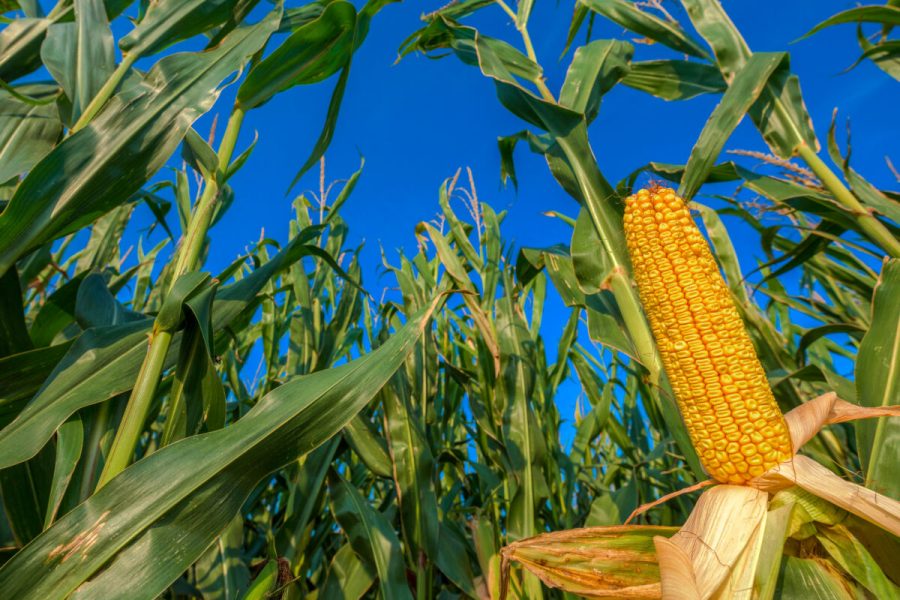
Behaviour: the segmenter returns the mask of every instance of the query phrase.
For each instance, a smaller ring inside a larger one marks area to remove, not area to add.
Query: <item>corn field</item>
[[[516,152],[538,154],[569,203],[544,206],[571,231],[536,248],[512,243],[503,224],[509,213],[482,199],[471,171],[451,173],[431,189],[435,218],[418,224],[403,251],[366,265],[345,204],[370,201],[353,193],[367,166],[326,187],[325,163],[356,56],[366,53],[369,30],[392,18],[393,0],[137,0],[0,0],[0,599],[452,599],[457,598],[900,599],[900,193],[870,184],[835,121],[813,123],[787,51],[754,52],[718,0],[557,2],[555,13],[569,35],[555,53],[568,66],[562,87],[551,88],[533,45],[549,28],[530,19],[535,0],[459,0],[423,11],[418,28],[395,40],[400,61],[435,58],[430,69],[458,61],[494,87],[475,102],[497,103],[524,127],[497,140],[504,184],[523,185]],[[217,251],[216,225],[231,207],[247,201],[229,183],[255,150],[238,142],[247,114],[278,109],[268,102],[294,86],[324,87],[328,99],[314,142],[288,178],[320,175],[320,190],[270,200],[292,204],[289,240],[261,237],[221,272],[207,266]],[[659,109],[703,95],[718,97],[683,165],[648,161],[618,183],[604,176],[602,157],[614,143],[588,129],[622,85],[659,99]],[[900,75],[900,2],[840,11],[795,39],[812,44],[826,27],[858,39],[860,53],[843,63],[873,62],[895,96]],[[729,139],[742,120],[752,123],[769,153],[730,153]],[[574,417],[558,407],[574,385],[579,399]],[[563,309],[564,330],[548,332],[544,316]],[[487,12],[504,17],[505,29],[479,28]],[[364,280],[377,267],[394,293],[378,296],[382,282]],[[197,120],[215,112],[218,122],[207,132]]]

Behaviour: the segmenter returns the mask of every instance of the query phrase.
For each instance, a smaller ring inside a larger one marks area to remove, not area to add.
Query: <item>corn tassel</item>
[[[792,457],[791,439],[783,416],[775,400],[753,346],[705,239],[691,217],[689,207],[670,189],[653,186],[627,198],[624,220],[626,239],[640,296],[690,437],[704,467],[712,478],[723,483],[744,484]]]

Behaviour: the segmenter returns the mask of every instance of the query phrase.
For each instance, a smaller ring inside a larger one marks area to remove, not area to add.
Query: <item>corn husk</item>
[[[517,562],[536,575],[549,587],[559,588],[586,597],[601,598],[653,599],[662,597],[658,564],[654,544],[654,539],[664,539],[676,533],[677,527],[615,526],[586,528],[550,533],[515,542],[503,549],[504,574],[508,574],[510,562]]]
[[[766,493],[744,486],[721,485],[711,489],[703,494],[684,526],[670,539],[657,541],[657,550],[662,578],[663,594],[665,598],[690,598],[705,599],[714,597],[733,598],[750,597],[743,592],[751,589],[766,516],[768,497]],[[724,595],[718,596],[717,591],[724,586]]]
[[[900,535],[900,503],[890,498],[841,478],[808,457],[798,455],[791,460],[772,469],[754,482],[757,489],[774,492],[796,485],[831,503],[844,509],[896,535]]]
[[[900,502],[844,479],[813,460],[796,453],[826,425],[860,419],[900,415],[900,406],[864,407],[848,403],[829,392],[785,414],[795,455],[745,485],[716,485],[703,493],[685,525],[673,535],[658,535],[653,538],[655,553],[645,547],[648,527],[634,526],[583,529],[547,534],[523,540],[504,549],[504,572],[509,572],[509,561],[519,562],[547,585],[586,597],[644,598],[661,597],[665,600],[685,600],[773,598],[781,568],[793,578],[809,578],[811,589],[866,592],[877,597],[900,597],[900,574],[890,575],[883,570],[889,559],[876,560],[866,548],[892,545],[858,538],[856,532],[844,525],[849,513],[868,523],[868,534],[900,536]],[[817,544],[825,556],[783,556],[783,548],[788,538]],[[610,552],[616,537],[635,553],[618,557]],[[702,482],[685,490],[691,492],[707,484]],[[656,571],[646,562],[652,555]],[[666,497],[643,507],[652,508]],[[655,573],[659,579],[652,581],[646,578]],[[641,569],[627,571],[638,563]]]
[[[900,416],[900,405],[868,407],[856,405],[840,399],[835,393],[831,392],[820,396],[793,409],[784,415],[790,433],[794,455],[826,425],[871,418]]]

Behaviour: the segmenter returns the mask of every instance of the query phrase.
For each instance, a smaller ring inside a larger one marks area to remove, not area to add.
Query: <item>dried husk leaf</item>
[[[721,485],[714,487],[702,494],[686,523],[667,543],[657,544],[664,598],[699,598],[703,600],[714,597],[733,572],[735,579],[725,587],[733,593],[737,588],[751,590],[757,559],[753,554],[758,552],[761,543],[768,503],[768,494],[746,486]]]
[[[834,392],[830,392],[798,406],[784,415],[790,434],[794,453],[796,454],[804,444],[814,437],[825,425],[870,418],[900,416],[900,405],[888,406],[866,407],[853,404],[840,399]]]
[[[895,535],[900,536],[900,502],[843,479],[808,457],[797,455],[792,460],[782,463],[752,482],[757,489],[771,492],[775,492],[796,485],[829,502],[854,514]]]
[[[775,588],[784,539],[789,534],[794,509],[799,506],[827,524],[834,520],[820,510],[823,506],[839,507],[894,535],[900,537],[900,502],[843,479],[806,456],[797,455],[744,486],[718,485],[703,493],[685,525],[673,535],[674,528],[635,526],[589,528],[546,534],[515,543],[503,549],[504,572],[508,572],[510,561],[518,561],[547,585],[587,597],[624,598],[663,598],[667,600],[716,600],[770,597]],[[900,415],[900,406],[864,407],[848,403],[829,393],[803,404],[785,415],[795,453],[826,425],[860,419]],[[770,509],[769,495],[792,488],[788,498],[776,499]],[[701,482],[681,494],[712,483]],[[648,508],[667,500],[668,496],[641,508]],[[831,504],[819,506],[818,498]]]
[[[549,587],[560,588],[572,593],[594,598],[653,599],[662,598],[654,538],[664,539],[678,531],[673,527],[637,526],[615,526],[577,529],[544,534],[516,542],[503,549],[504,569],[508,569],[511,561],[518,562],[541,579]]]
[[[723,584],[715,594],[714,598],[725,600],[750,600],[753,595],[755,577],[766,530],[769,511],[765,511],[758,525],[753,531],[750,539],[738,557],[737,561]]]
[[[701,597],[693,571],[693,567],[690,558],[682,548],[669,539],[659,537],[654,540],[660,569],[661,586],[665,600],[700,600]]]

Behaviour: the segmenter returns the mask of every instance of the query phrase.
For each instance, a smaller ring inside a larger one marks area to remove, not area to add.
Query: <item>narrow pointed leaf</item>
[[[720,153],[731,134],[762,92],[772,75],[785,58],[785,53],[757,53],[752,56],[734,78],[719,104],[709,118],[698,140],[691,153],[678,194],[685,199],[692,199],[713,168]]]
[[[378,585],[384,598],[390,600],[411,600],[412,596],[406,580],[405,567],[399,539],[389,521],[371,506],[358,490],[337,474],[332,473],[329,479],[332,511],[336,519],[350,540],[350,544],[356,552],[378,576]]]
[[[239,89],[237,100],[240,105],[248,110],[263,104],[279,92],[297,85],[314,83],[325,79],[346,65],[352,52],[356,19],[356,11],[351,3],[341,0],[329,4],[318,18],[299,28],[268,56],[253,68]]]
[[[639,34],[670,47],[675,50],[700,58],[708,58],[708,53],[677,24],[669,22],[646,11],[641,10],[635,3],[624,0],[578,0],[591,10],[603,15],[618,24]]]
[[[720,72],[714,66],[703,63],[680,60],[657,60],[655,61],[633,62],[629,71],[622,80],[622,84],[667,100],[686,100],[702,94],[719,93],[726,91],[727,86]]]

